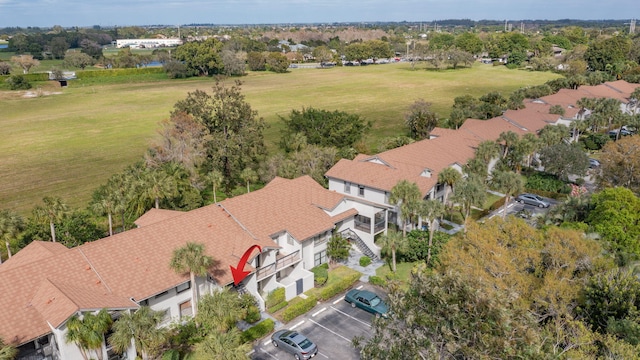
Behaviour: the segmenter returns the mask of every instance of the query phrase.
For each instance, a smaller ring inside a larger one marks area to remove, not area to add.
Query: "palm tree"
[[[154,205],[156,209],[159,209],[159,203],[161,198],[164,199],[177,195],[178,191],[176,181],[164,171],[159,169],[148,169],[141,180],[142,182],[143,194],[144,198],[154,201]]]
[[[108,219],[109,236],[113,236],[113,222],[112,215],[115,211],[117,206],[116,199],[105,192],[107,187],[103,186],[94,194],[94,199],[97,195],[98,198],[93,200],[90,206],[92,211],[97,215],[107,215]]]
[[[406,226],[411,220],[417,209],[417,205],[421,198],[421,194],[420,190],[416,184],[405,180],[401,180],[392,188],[389,200],[390,203],[399,206],[403,237],[406,237]]]
[[[198,324],[207,331],[211,332],[213,331],[223,333],[228,331],[244,316],[245,312],[242,306],[242,301],[236,292],[232,292],[225,288],[206,295],[199,301],[198,308]]]
[[[234,328],[229,331],[225,332],[210,334],[195,346],[195,352],[194,356],[196,360],[222,359],[229,360],[247,360],[247,354],[251,349],[251,345],[247,343],[243,343],[241,339],[241,333],[239,329]]]
[[[5,242],[8,257],[10,258],[12,255],[10,244],[11,239],[16,239],[24,227],[24,221],[22,217],[17,213],[13,211],[7,210],[2,210],[0,213],[0,240],[4,240]],[[2,258],[0,255],[0,265],[2,262]]]
[[[84,359],[87,360],[94,357],[89,357],[89,351],[92,351],[99,360],[103,359],[103,354],[102,349],[104,341],[104,335],[110,329],[112,322],[111,316],[104,308],[96,314],[85,313],[81,319],[77,314],[71,317],[67,323],[67,328],[66,341],[75,343],[78,347]]]
[[[0,360],[13,360],[17,354],[18,352],[16,348],[10,345],[4,343],[3,339],[1,337],[0,339]]]
[[[447,167],[441,171],[438,175],[438,181],[446,186],[445,191],[444,199],[443,203],[447,205],[449,192],[453,190],[454,185],[463,177],[461,173],[455,169],[451,167]]]
[[[461,181],[456,187],[454,191],[453,197],[461,206],[464,219],[464,223],[465,227],[464,231],[466,234],[468,220],[472,207],[477,206],[481,206],[484,202],[486,198],[486,190],[484,184],[474,177],[467,177]]]
[[[381,252],[385,257],[391,255],[391,259],[392,271],[396,273],[396,251],[402,251],[406,246],[407,242],[406,237],[402,234],[393,230],[389,230],[387,233],[380,237],[379,241],[380,241]]]
[[[433,243],[433,235],[435,230],[436,224],[436,220],[442,216],[445,212],[444,205],[437,200],[427,200],[421,202],[419,207],[418,214],[420,216],[427,221],[428,224],[429,234],[428,251],[426,263],[428,265],[430,264],[432,243]],[[458,172],[454,170],[456,173]]]
[[[246,168],[241,172],[240,177],[246,182],[247,186],[247,193],[251,192],[250,191],[250,182],[254,182],[258,180],[258,175],[255,170],[254,170],[250,168]]]
[[[49,223],[52,241],[56,243],[55,223],[61,221],[65,215],[68,210],[67,205],[58,197],[50,197],[48,196],[43,198],[44,206],[36,206],[33,211],[34,216],[37,220],[42,221],[48,221]]]
[[[222,183],[224,179],[223,175],[220,171],[216,170],[212,170],[211,172],[207,174],[206,178],[211,182],[212,186],[213,195],[214,199],[214,203],[217,203],[217,198],[216,193],[217,189]]]
[[[505,194],[505,202],[504,202],[502,215],[503,219],[506,218],[507,208],[512,196],[523,191],[524,185],[521,176],[513,172],[509,171],[501,171],[494,173],[492,179],[492,183],[495,189]]]
[[[113,331],[108,340],[115,352],[121,354],[125,352],[130,347],[133,340],[137,353],[143,360],[154,359],[160,354],[162,347],[166,340],[166,329],[158,327],[161,323],[164,316],[162,312],[157,312],[148,307],[144,306],[133,313],[127,312],[123,313],[113,324],[112,329]]]
[[[192,292],[192,299],[191,303],[194,318],[197,314],[197,285],[195,279],[196,276],[202,276],[206,275],[209,269],[213,265],[214,261],[213,258],[205,254],[204,245],[202,244],[189,242],[183,247],[174,250],[173,256],[170,263],[170,267],[178,273],[184,273],[188,272],[190,276],[190,281]]]
[[[506,132],[502,132],[499,136],[497,140],[497,142],[503,142],[504,144],[502,159],[505,159],[507,156],[510,148],[514,146],[518,142],[519,138],[518,134],[512,131],[508,131]]]

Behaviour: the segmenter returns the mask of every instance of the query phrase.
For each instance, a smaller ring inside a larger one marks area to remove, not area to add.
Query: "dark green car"
[[[380,297],[376,294],[370,291],[366,290],[362,290],[352,289],[345,296],[345,301],[351,304],[352,307],[357,307],[375,315],[377,317],[388,317],[388,307]]]

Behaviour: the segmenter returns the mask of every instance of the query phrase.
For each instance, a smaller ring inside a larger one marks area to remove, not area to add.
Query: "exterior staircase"
[[[341,236],[349,240],[354,244],[355,244],[359,251],[370,258],[375,261],[380,259],[367,245],[352,229],[347,229],[340,232]]]

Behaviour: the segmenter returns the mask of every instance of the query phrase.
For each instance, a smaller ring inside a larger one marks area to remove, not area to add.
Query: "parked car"
[[[273,345],[293,354],[296,360],[304,360],[312,358],[318,353],[318,348],[313,342],[303,335],[297,332],[285,329],[277,331],[271,336]]]
[[[543,198],[534,194],[525,193],[518,195],[515,200],[518,202],[530,205],[536,206],[542,208],[546,208],[550,206],[550,203]]]
[[[388,315],[388,307],[386,303],[376,294],[370,291],[366,290],[361,290],[353,289],[348,291],[344,298],[346,302],[351,304],[352,307],[358,307],[370,313],[374,314],[378,318],[382,316],[386,318]]]
[[[619,133],[619,137],[632,135],[632,132],[624,128],[617,130],[612,130],[608,132],[608,135],[612,138],[616,138],[618,135],[618,131]]]
[[[593,169],[594,168],[596,168],[600,166],[600,162],[597,159],[589,158],[589,167]]]

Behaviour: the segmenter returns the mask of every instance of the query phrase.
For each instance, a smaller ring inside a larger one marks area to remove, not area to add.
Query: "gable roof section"
[[[355,215],[355,211],[339,214],[334,217],[328,214],[328,211],[335,209],[343,200],[345,196],[326,189],[320,185],[309,176],[303,176],[292,180],[276,178],[262,189],[224,200],[220,204],[252,233],[260,237],[270,237],[278,233],[286,231],[299,241],[334,228],[335,223],[351,215]]]
[[[33,241],[10,258],[6,260],[3,264],[0,264],[0,274],[4,271],[35,262],[51,257],[69,250],[62,244],[56,242],[42,241]]]
[[[634,83],[630,83],[626,81],[622,80],[616,80],[618,81],[606,82],[605,81],[604,85],[622,93],[628,98],[635,89],[640,87],[640,84]]]
[[[508,121],[521,127],[528,132],[536,133],[547,125],[556,123],[561,117],[559,114],[550,114],[549,112],[551,107],[549,104],[529,103],[524,109],[516,110],[507,110],[502,117]],[[520,132],[519,135],[523,134],[525,132]]]
[[[377,157],[390,166],[363,161],[368,156],[358,156],[353,160],[342,159],[326,173],[327,177],[338,179],[389,192],[399,181],[404,179],[417,184],[424,196],[437,184],[437,173],[443,169],[456,163],[464,163],[474,155],[475,148],[482,138],[470,132],[464,131],[458,131],[447,136],[423,140],[380,153]],[[428,177],[420,176],[426,168],[431,170],[432,176]]]
[[[144,214],[137,219],[134,223],[137,227],[141,227],[156,223],[177,216],[184,214],[185,213],[181,211],[161,209],[152,208]]]
[[[55,328],[79,310],[93,310],[105,307],[120,309],[138,306],[130,298],[142,300],[188,281],[188,274],[176,274],[169,266],[173,251],[189,242],[203,243],[207,254],[216,259],[216,265],[209,273],[221,286],[233,282],[230,265],[236,266],[244,251],[251,246],[257,244],[263,248],[276,247],[271,238],[254,237],[220,206],[210,205],[135,229],[124,232],[70,249],[59,244],[40,242],[32,243],[0,267],[0,308],[4,309],[0,314],[0,337],[13,344],[21,344],[50,332],[49,324]]]

